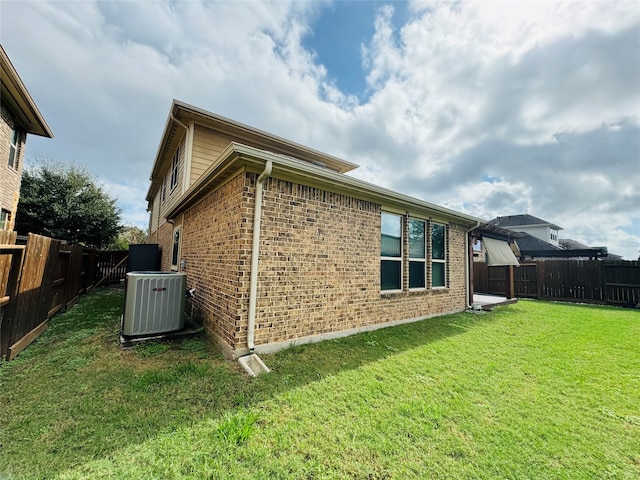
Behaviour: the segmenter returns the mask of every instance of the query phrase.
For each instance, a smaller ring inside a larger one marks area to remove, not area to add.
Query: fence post
[[[9,348],[11,344],[11,332],[13,325],[17,320],[15,314],[24,257],[25,247],[12,245],[0,248],[0,253],[11,254],[11,259],[8,267],[8,276],[6,280],[6,290],[0,292],[0,358],[8,356]],[[4,297],[7,292],[8,298]]]
[[[603,261],[599,262],[599,263],[601,270],[601,283],[602,281],[601,290],[603,297],[604,295],[603,301],[605,305],[609,303],[609,298],[607,282],[607,276],[606,274],[607,270],[606,266],[606,262]]]
[[[506,268],[506,298],[511,299],[515,297],[515,291],[514,266],[509,264]]]

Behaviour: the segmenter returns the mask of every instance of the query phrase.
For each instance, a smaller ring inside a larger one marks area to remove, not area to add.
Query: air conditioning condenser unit
[[[127,273],[127,285],[125,295],[125,306],[122,321],[122,336],[131,336],[148,335],[175,331],[184,328],[185,306],[186,274],[181,272],[166,272],[137,271]]]

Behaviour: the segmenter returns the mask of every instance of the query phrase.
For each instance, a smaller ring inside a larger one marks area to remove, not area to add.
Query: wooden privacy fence
[[[475,292],[508,296],[509,288],[513,291],[516,297],[608,304],[626,305],[630,306],[640,304],[640,261],[623,261],[609,262],[594,260],[549,260],[523,264],[518,267],[489,267],[483,262],[473,263]],[[512,280],[508,277],[512,271]]]
[[[30,234],[25,246],[15,246],[16,237],[15,232],[0,231],[0,358],[12,359],[35,339],[46,327],[49,319],[54,315],[71,307],[80,296],[101,280],[112,279],[119,274],[123,279],[126,271],[113,268],[119,254],[121,264],[125,263],[127,252],[120,252],[115,256],[110,252],[100,252],[79,246],[70,246],[61,241],[38,235]]]

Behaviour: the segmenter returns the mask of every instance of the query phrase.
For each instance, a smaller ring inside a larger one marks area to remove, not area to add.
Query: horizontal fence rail
[[[61,241],[38,235],[31,234],[26,238],[17,238],[15,232],[0,230],[0,358],[12,359],[32,342],[46,327],[50,318],[57,313],[68,309],[85,293],[99,281],[118,282],[126,276],[126,262],[120,260],[127,257],[128,251],[110,252],[101,252],[80,246],[72,246]],[[110,268],[119,263],[124,264],[122,268]],[[23,245],[16,245],[17,241]]]
[[[513,290],[516,297],[591,303],[620,305],[633,307],[640,304],[640,261],[620,261],[610,262],[594,260],[548,260],[524,264],[517,267],[489,267],[483,262],[473,263],[474,279],[474,291],[481,293],[504,295],[508,292],[509,269],[513,270]]]

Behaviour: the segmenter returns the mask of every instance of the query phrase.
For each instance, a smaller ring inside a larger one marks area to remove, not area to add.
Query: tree
[[[147,231],[135,226],[124,226],[121,230],[117,238],[110,243],[107,247],[107,250],[127,250],[130,244],[146,244],[148,237]]]
[[[111,198],[85,169],[74,166],[67,167],[59,163],[42,163],[38,166],[27,168],[23,173],[21,188],[21,195],[16,218],[16,229],[19,234],[35,233],[95,248],[101,248],[115,239],[120,231],[119,223],[121,210],[117,205],[115,199]]]

